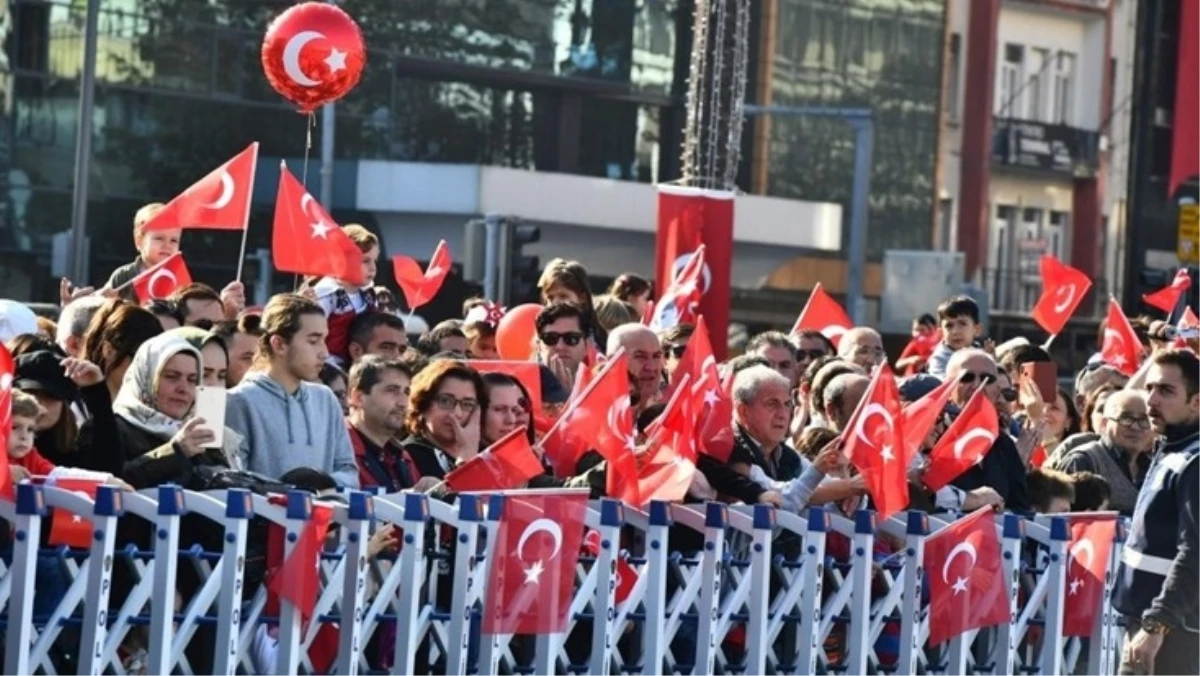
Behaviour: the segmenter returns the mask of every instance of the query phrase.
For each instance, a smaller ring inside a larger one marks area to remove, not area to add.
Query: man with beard
[[[404,363],[369,354],[359,359],[350,371],[348,396],[350,411],[347,421],[347,429],[357,462],[360,486],[364,488],[376,486],[382,487],[387,494],[413,487],[412,475],[403,459],[403,451],[393,439],[404,430],[411,380],[411,370]]]

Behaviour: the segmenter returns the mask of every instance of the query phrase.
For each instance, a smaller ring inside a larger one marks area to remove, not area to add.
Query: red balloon
[[[265,75],[273,88],[288,100],[298,105],[302,113],[309,113],[322,105],[344,97],[360,80],[366,59],[364,42],[359,27],[348,14],[336,6],[322,2],[306,2],[290,8],[278,16],[267,29],[261,51],[261,59]]]
[[[504,360],[525,361],[530,360],[534,353],[534,341],[536,334],[535,320],[538,313],[542,310],[542,306],[535,304],[525,304],[507,311],[501,319],[496,332],[496,349]]]

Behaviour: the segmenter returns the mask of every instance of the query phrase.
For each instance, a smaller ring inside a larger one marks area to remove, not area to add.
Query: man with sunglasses
[[[1104,477],[1110,485],[1110,507],[1127,516],[1132,515],[1144,474],[1148,467],[1149,460],[1146,454],[1153,445],[1154,437],[1144,392],[1124,390],[1113,394],[1106,400],[1103,411],[1104,422],[1100,430],[1102,436],[1097,440],[1077,447],[1060,457],[1052,459],[1050,468],[1068,473],[1091,472]]]
[[[745,354],[760,356],[767,361],[770,367],[788,380],[793,391],[797,388],[801,371],[798,365],[794,346],[783,333],[776,331],[768,331],[757,335],[748,342]]]
[[[583,363],[587,355],[588,348],[587,337],[591,332],[590,323],[581,307],[572,303],[556,302],[548,305],[539,312],[535,320],[539,362],[545,364],[568,392],[572,389],[579,365]]]
[[[796,369],[798,374],[803,374],[810,364],[834,353],[835,349],[831,341],[816,329],[803,329],[798,334],[793,334],[792,339],[795,350]]]
[[[659,333],[659,338],[665,358],[665,367],[668,383],[672,377],[677,367],[695,330],[695,326],[687,323],[681,323]]]
[[[1006,509],[1019,512],[1030,510],[1030,503],[1026,481],[1026,469],[1013,437],[1003,432],[1005,420],[1003,412],[1007,410],[1006,389],[999,380],[998,368],[994,359],[982,350],[970,348],[956,351],[947,364],[947,379],[958,382],[950,397],[951,403],[961,410],[980,386],[986,388],[985,393],[1001,415],[1002,430],[981,463],[969,469],[951,483],[956,487],[967,492],[983,487],[991,487],[1002,499]]]

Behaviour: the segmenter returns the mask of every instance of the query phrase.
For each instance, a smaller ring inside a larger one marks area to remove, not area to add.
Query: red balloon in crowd
[[[507,360],[528,361],[534,355],[534,339],[536,335],[535,318],[543,307],[537,304],[524,304],[506,312],[499,322],[496,333],[496,347],[502,358]]]
[[[360,28],[348,14],[336,6],[321,2],[306,2],[290,8],[278,16],[267,29],[261,51],[261,59],[265,75],[274,89],[306,113],[344,96],[359,82],[366,60],[365,47]]]

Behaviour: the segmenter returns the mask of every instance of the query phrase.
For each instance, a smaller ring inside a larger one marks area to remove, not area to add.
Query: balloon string
[[[301,184],[307,191],[307,175],[312,146],[313,128],[314,128],[316,119],[315,112],[310,112],[307,117],[305,147],[302,168]],[[300,291],[301,278],[299,274],[295,274],[294,277],[293,287],[295,291]],[[322,205],[328,209],[330,205]]]

